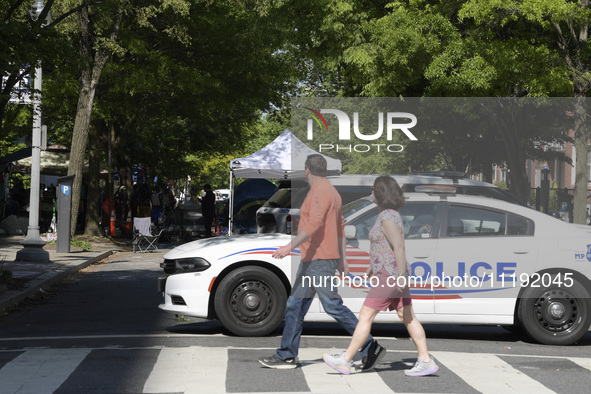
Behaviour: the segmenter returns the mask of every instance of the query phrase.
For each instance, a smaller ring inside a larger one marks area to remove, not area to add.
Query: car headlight
[[[172,274],[176,273],[199,272],[204,271],[212,265],[207,260],[198,257],[189,258],[170,260],[165,260],[162,265],[166,273]]]

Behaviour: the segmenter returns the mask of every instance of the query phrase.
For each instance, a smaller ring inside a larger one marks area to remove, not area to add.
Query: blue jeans
[[[281,345],[276,352],[276,356],[282,360],[295,358],[298,354],[304,318],[309,309],[315,294],[317,294],[325,311],[339,323],[351,336],[358,322],[357,318],[343,302],[336,289],[332,289],[330,285],[330,278],[327,282],[330,286],[321,286],[315,287],[314,284],[324,283],[324,279],[333,277],[339,261],[334,260],[313,260],[309,262],[301,262],[291,294],[287,301]],[[373,340],[371,335],[360,350],[361,356],[366,356],[370,345]],[[303,276],[311,278],[303,283]]]

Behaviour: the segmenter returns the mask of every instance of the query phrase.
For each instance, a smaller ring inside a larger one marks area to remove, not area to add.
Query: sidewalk
[[[17,304],[28,297],[32,296],[72,273],[76,272],[124,248],[110,242],[92,242],[92,250],[86,251],[74,247],[70,247],[70,253],[57,253],[55,245],[46,245],[43,249],[48,251],[50,262],[46,263],[15,261],[16,253],[23,248],[22,243],[26,236],[11,236],[1,235],[0,240],[0,272],[7,270],[11,272],[13,280],[10,285],[0,284],[0,313]]]

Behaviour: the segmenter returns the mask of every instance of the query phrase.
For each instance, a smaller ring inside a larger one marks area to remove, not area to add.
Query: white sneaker
[[[344,353],[333,355],[323,354],[323,359],[326,364],[340,373],[348,376],[351,372],[352,363],[345,359],[345,351]]]
[[[428,362],[424,362],[418,359],[413,368],[409,370],[405,370],[404,372],[406,376],[425,376],[433,374],[438,371],[439,367],[436,364],[434,359],[431,356]]]

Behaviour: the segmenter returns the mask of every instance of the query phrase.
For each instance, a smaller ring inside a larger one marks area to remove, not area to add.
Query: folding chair
[[[157,243],[164,229],[160,230],[158,234],[152,234],[151,229],[151,217],[135,217],[133,223],[133,238],[132,242],[134,254],[136,251],[136,247],[140,252],[153,251],[158,251]]]

